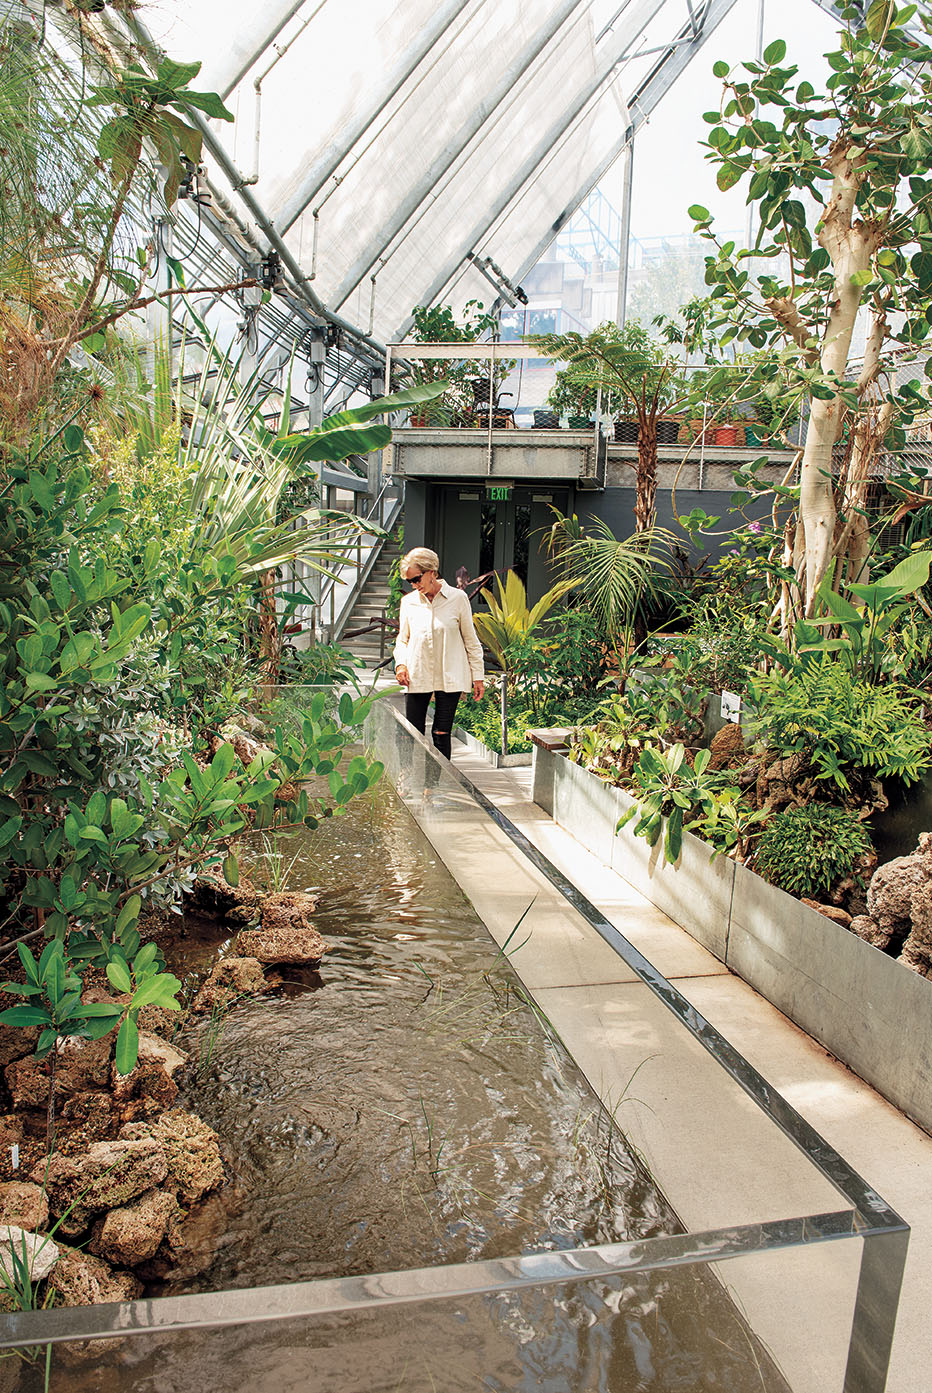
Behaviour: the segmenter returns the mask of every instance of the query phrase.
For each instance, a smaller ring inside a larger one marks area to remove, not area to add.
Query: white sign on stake
[[[740,723],[741,698],[738,694],[722,690],[721,696],[721,715],[723,719],[736,724]]]

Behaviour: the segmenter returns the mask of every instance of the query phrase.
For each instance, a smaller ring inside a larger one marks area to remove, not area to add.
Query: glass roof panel
[[[406,0],[316,0],[266,7],[260,23],[241,0],[202,0],[195,6],[168,0],[153,13],[152,36],[176,57],[205,56],[201,85],[223,88],[245,66],[251,42],[260,52],[227,98],[237,126],[218,129],[237,166],[311,279],[315,291],[328,307],[385,338],[396,335],[414,305],[442,293],[458,302],[475,297],[490,303],[497,292],[466,258],[469,252],[490,256],[509,276],[517,273],[557,219],[620,147],[626,123],[624,96],[635,64],[650,65],[656,58],[632,59],[634,51],[671,39],[688,20],[683,0]],[[217,33],[239,35],[235,45],[217,49]]]

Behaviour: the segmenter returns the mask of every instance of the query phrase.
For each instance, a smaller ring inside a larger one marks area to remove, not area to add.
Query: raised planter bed
[[[665,864],[661,841],[653,848],[634,834],[632,824],[615,833],[618,820],[634,803],[630,795],[603,782],[560,754],[535,741],[533,797],[553,818],[751,986],[924,1129],[932,1132],[932,1038],[928,1029],[932,1007],[932,983],[749,870],[721,855],[713,860],[710,846],[690,833],[684,834],[682,854],[676,866]]]
[[[482,759],[494,768],[518,767],[531,765],[533,756],[531,751],[512,753],[504,756],[499,752],[490,748],[474,736],[459,726],[455,726],[452,733],[455,738],[466,746],[470,752]]]

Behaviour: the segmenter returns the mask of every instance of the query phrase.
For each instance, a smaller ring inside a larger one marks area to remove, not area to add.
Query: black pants
[[[451,758],[451,732],[454,724],[455,714],[461,692],[436,692],[410,693],[406,694],[405,717],[420,733],[425,733],[427,710],[433,696],[435,706],[431,733],[433,743],[436,749],[447,758]]]

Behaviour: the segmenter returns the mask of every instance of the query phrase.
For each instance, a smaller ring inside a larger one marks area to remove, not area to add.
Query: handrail
[[[366,548],[361,534],[355,540],[355,560],[341,570],[352,569],[352,581],[347,581],[341,573],[326,578],[315,606],[314,623],[315,630],[324,630],[331,642],[340,638],[354,606],[386,540],[375,536]],[[401,513],[403,506],[403,487],[385,482],[363,521],[376,523],[386,532],[391,530]],[[388,498],[389,489],[400,489],[396,497]],[[337,586],[345,587],[337,603]]]

